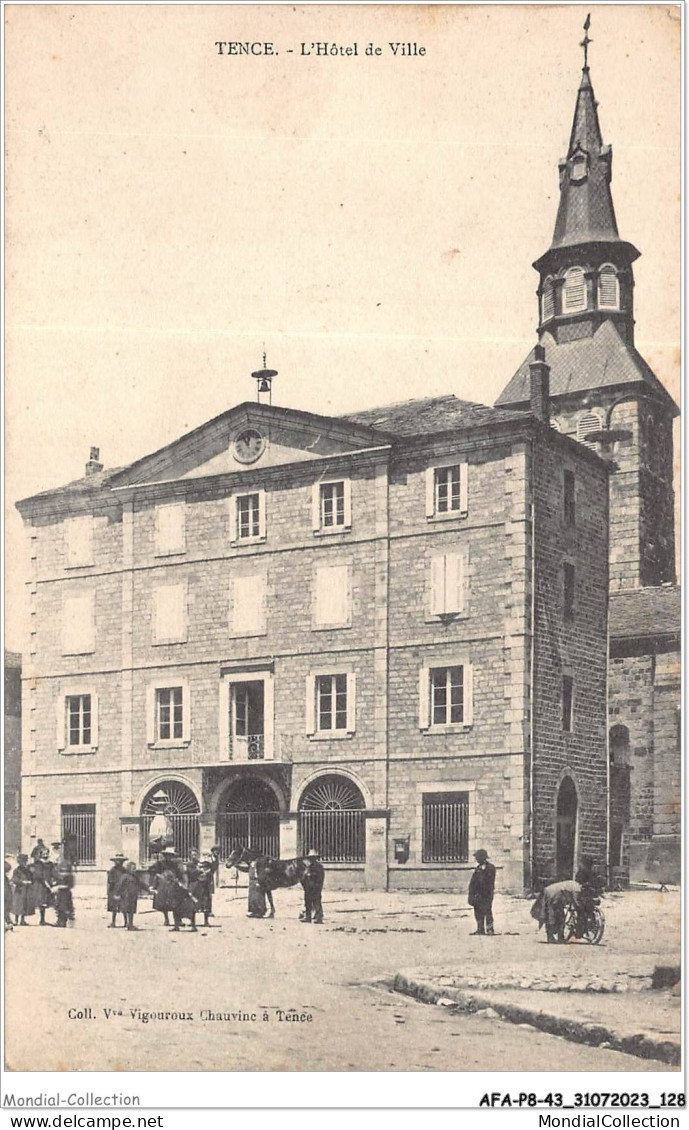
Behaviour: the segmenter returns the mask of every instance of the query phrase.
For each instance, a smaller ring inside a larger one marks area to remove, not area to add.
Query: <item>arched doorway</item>
[[[338,774],[327,774],[317,778],[306,787],[299,803],[299,853],[304,854],[311,848],[315,848],[324,862],[365,862],[365,802],[359,789],[349,778]]]
[[[199,819],[200,809],[197,799],[189,787],[179,781],[166,781],[158,784],[149,791],[142,805],[141,812],[141,859],[145,864],[152,858],[149,846],[149,832],[154,817],[163,814],[167,817],[172,828],[173,846],[182,859],[188,858],[190,851],[199,847]]]
[[[279,810],[276,794],[266,782],[258,777],[246,777],[235,781],[226,794],[224,803],[218,812],[216,823],[216,838],[222,857],[227,857],[237,843],[278,859],[280,854],[279,835]]]
[[[610,782],[610,831],[609,862],[611,869],[622,867],[624,859],[624,834],[629,825],[631,810],[631,792],[630,737],[628,728],[620,723],[611,728],[609,736]]]
[[[569,879],[573,877],[576,846],[577,816],[578,802],[576,786],[570,777],[566,776],[563,780],[558,791],[557,802],[556,827],[556,867],[558,879]]]

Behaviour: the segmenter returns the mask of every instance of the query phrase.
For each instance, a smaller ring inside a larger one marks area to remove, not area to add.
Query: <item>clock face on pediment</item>
[[[256,428],[250,427],[238,432],[231,442],[231,448],[234,458],[242,464],[250,464],[256,461],[264,452],[267,440]]]

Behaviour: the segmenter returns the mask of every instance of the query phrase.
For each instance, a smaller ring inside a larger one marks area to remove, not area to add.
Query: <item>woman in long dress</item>
[[[255,861],[249,865],[248,906],[248,917],[261,917],[265,916],[267,908],[266,903],[265,893],[259,882],[258,875],[258,863]]]
[[[24,919],[35,914],[35,906],[32,893],[33,883],[33,876],[28,864],[28,858],[26,854],[18,854],[17,859],[17,866],[13,872],[11,881],[13,890],[12,899],[12,907],[15,918],[15,925],[19,926],[28,925]]]

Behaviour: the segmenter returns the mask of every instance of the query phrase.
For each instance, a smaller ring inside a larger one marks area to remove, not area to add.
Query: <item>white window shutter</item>
[[[185,503],[171,503],[156,507],[156,551],[161,554],[183,552],[185,548]]]
[[[265,598],[266,578],[265,573],[236,577],[232,583],[232,631],[237,632],[263,631],[265,620]]]
[[[463,608],[463,555],[459,553],[452,553],[445,556],[445,611],[449,613],[461,612]]]
[[[236,496],[231,494],[229,501],[230,542],[236,542],[238,533],[237,528],[237,509]]]
[[[465,725],[469,725],[473,724],[473,667],[469,664],[465,664],[463,668],[464,711],[464,716],[463,721]]]
[[[445,590],[445,582],[446,560],[445,555],[439,554],[431,557],[430,570],[430,607],[431,615],[440,615],[446,611]]]
[[[261,490],[258,492],[259,514],[259,537],[266,537],[266,494],[265,490]]]
[[[344,523],[346,527],[350,527],[352,523],[352,512],[351,489],[352,484],[350,479],[345,479],[343,483],[344,491]]]
[[[160,642],[186,642],[186,585],[180,584],[159,586],[153,590],[153,605],[155,641]]]
[[[350,592],[349,568],[346,564],[336,566],[317,566],[315,576],[314,615],[315,621],[319,626],[338,625],[348,624],[349,618]]]
[[[321,483],[318,481],[313,484],[312,493],[312,522],[313,530],[316,531],[321,528]]]
[[[56,701],[56,745],[58,750],[62,750],[66,748],[68,744],[67,725],[67,713],[66,696],[60,692]]]
[[[182,686],[182,740],[189,743],[191,735],[191,700],[189,684],[185,681]]]
[[[356,673],[351,672],[347,674],[347,704],[346,708],[347,712],[346,725],[347,731],[351,733],[355,732],[356,728]]]
[[[469,464],[466,462],[459,463],[460,481],[460,513],[465,514],[468,512],[468,468]]]
[[[419,728],[422,730],[428,729],[430,724],[429,684],[429,668],[424,666],[420,668],[419,675]]]
[[[156,695],[154,686],[148,686],[146,692],[146,726],[147,744],[154,744],[156,739]]]
[[[93,563],[92,537],[93,529],[93,520],[91,515],[84,515],[67,520],[65,527],[65,532],[67,548],[67,566],[72,567],[89,565]]]
[[[308,736],[315,732],[315,677],[312,675],[308,675],[305,680],[306,698],[306,732]]]
[[[429,467],[426,471],[426,516],[430,518],[434,516],[435,512],[435,467]]]
[[[95,646],[94,599],[94,592],[65,597],[63,604],[62,638],[64,654],[82,654],[92,652]]]
[[[91,697],[91,747],[98,747],[99,708],[99,695],[90,691]]]

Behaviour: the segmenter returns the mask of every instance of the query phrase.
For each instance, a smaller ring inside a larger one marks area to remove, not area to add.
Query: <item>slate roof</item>
[[[96,493],[112,479],[125,468],[121,467],[114,467],[100,472],[96,472],[54,488],[43,491],[20,501],[19,506],[25,502],[38,502],[44,499],[52,499],[64,496],[73,499]]]
[[[681,631],[681,587],[669,585],[636,589],[611,595],[609,603],[609,621],[611,638],[623,638],[656,637],[660,635],[676,635],[678,639]]]
[[[408,400],[344,415],[340,418],[380,430],[394,437],[406,438],[473,426],[523,419],[523,414],[516,412],[504,412],[479,403],[462,400],[452,394],[438,397]]]
[[[591,337],[557,345],[550,334],[545,334],[541,343],[545,348],[545,359],[550,368],[550,397],[621,385],[643,384],[670,404],[677,413],[676,405],[662,384],[635,348],[624,342],[613,322],[606,319]],[[529,364],[535,358],[533,349],[495,402],[497,407],[524,404],[529,402]]]

